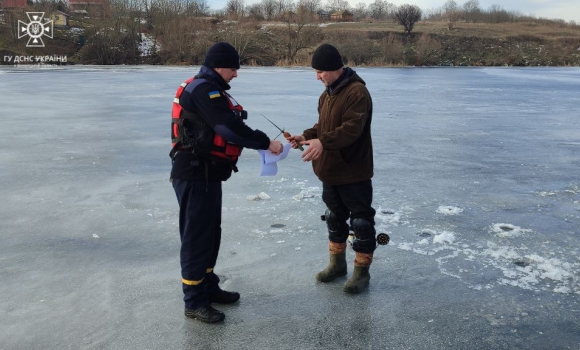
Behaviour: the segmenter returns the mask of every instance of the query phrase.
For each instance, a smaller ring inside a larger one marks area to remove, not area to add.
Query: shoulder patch
[[[212,91],[208,93],[208,95],[210,98],[211,99],[217,98],[221,96],[219,91]]]

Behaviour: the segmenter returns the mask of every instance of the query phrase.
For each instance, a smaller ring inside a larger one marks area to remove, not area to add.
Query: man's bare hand
[[[319,139],[312,139],[310,140],[304,141],[300,141],[301,146],[302,145],[308,145],[308,147],[304,153],[303,152],[302,157],[303,161],[307,162],[312,160],[316,160],[321,156],[323,149],[323,147]]]
[[[305,140],[304,136],[300,135],[294,135],[286,137],[286,140],[291,143],[292,148],[296,149],[297,148],[300,146],[300,142],[305,141]]]

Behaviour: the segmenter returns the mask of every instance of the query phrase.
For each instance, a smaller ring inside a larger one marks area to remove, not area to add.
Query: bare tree
[[[464,16],[467,21],[477,22],[477,20],[481,12],[479,0],[468,0],[463,6],[464,12]]]
[[[251,50],[252,45],[255,38],[255,29],[252,24],[240,22],[230,24],[225,28],[222,27],[222,33],[219,34],[219,39],[230,43],[231,45],[235,47],[238,52],[240,56],[240,61],[245,61],[247,58],[247,54],[248,50],[252,51]]]
[[[332,12],[341,11],[347,10],[349,8],[349,4],[348,1],[344,0],[328,0],[326,6],[327,10],[332,13]]]
[[[393,9],[394,5],[391,4],[384,0],[376,0],[371,4],[369,5],[369,9],[370,15],[373,19],[380,20],[384,20],[388,18],[389,16],[389,12]]]
[[[443,9],[446,14],[454,13],[455,12],[459,11],[459,7],[456,1],[452,0],[447,0],[443,6]]]
[[[276,0],[262,0],[262,2],[260,3],[264,17],[267,20],[272,20],[276,13]]]
[[[448,19],[448,28],[450,31],[454,27],[456,22],[459,20],[460,16],[460,10],[458,4],[453,0],[447,0],[443,7],[445,17]]]
[[[194,16],[207,16],[209,13],[210,9],[207,0],[189,0],[187,1],[186,2],[186,10],[187,14]]]
[[[298,7],[301,7],[308,11],[312,13],[316,13],[317,11],[321,6],[321,0],[299,0],[298,5]]]
[[[283,16],[287,11],[293,7],[293,5],[292,0],[274,0],[274,16],[278,17],[279,18]]]
[[[398,7],[393,13],[393,17],[396,22],[404,26],[405,31],[409,36],[416,22],[417,22],[421,19],[422,13],[421,9],[415,5],[405,4]]]
[[[514,19],[512,15],[507,11],[503,9],[501,5],[493,4],[495,5],[491,5],[486,16],[486,22],[497,23],[503,23],[512,22]]]
[[[226,7],[225,11],[228,17],[229,17],[236,20],[244,19],[242,18],[245,17],[245,4],[244,0],[229,0],[226,5]]]
[[[318,41],[318,35],[319,28],[316,24],[316,13],[312,12],[309,8],[299,3],[295,8],[294,11],[290,10],[283,16],[283,20],[286,24],[286,28],[281,36],[281,44],[283,45],[284,49],[283,57],[287,60],[288,63],[294,63],[297,54],[301,49],[306,48],[314,44]]]
[[[257,21],[262,21],[266,18],[265,17],[262,4],[257,3],[247,7],[246,11],[247,11],[248,18],[249,17]]]
[[[367,10],[367,6],[364,2],[359,2],[355,7],[353,10],[353,13],[355,21],[358,21],[364,18],[369,16],[369,11]]]
[[[186,3],[181,0],[153,0],[150,6],[150,14],[148,20],[148,24],[150,28],[149,32],[155,45],[154,51],[158,51],[160,59],[164,62],[187,62],[197,64],[203,59],[203,55],[210,45],[205,33],[210,32],[209,28],[212,24],[199,16],[192,16],[190,12],[194,10],[190,4]]]

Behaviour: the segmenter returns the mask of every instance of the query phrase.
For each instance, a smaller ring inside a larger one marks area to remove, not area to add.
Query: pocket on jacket
[[[320,171],[332,176],[333,173],[347,170],[349,166],[343,159],[339,151],[325,151],[323,153],[319,163],[320,163]]]

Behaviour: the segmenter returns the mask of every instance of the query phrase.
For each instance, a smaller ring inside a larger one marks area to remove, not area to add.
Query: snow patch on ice
[[[549,190],[539,192],[539,195],[543,197],[553,197],[558,196],[562,194],[567,195],[576,195],[580,194],[580,186],[577,184],[571,184],[571,185],[564,189],[557,191],[547,191]]]
[[[262,192],[257,195],[249,195],[247,196],[247,200],[254,201],[265,200],[269,200],[270,198],[270,196],[264,192]]]
[[[463,212],[463,209],[461,208],[450,206],[439,206],[437,210],[437,214],[438,213],[446,215],[457,215]]]
[[[444,231],[439,234],[435,235],[433,238],[433,243],[444,244],[453,244],[455,241],[455,234],[452,232],[446,231]]]
[[[403,242],[405,243],[400,243],[398,246],[399,249],[407,251],[411,251],[413,250],[412,245],[411,243]]]
[[[533,231],[506,223],[498,223],[491,226],[490,231],[494,233],[495,241],[489,241],[485,244],[475,246],[462,242],[458,234],[447,230],[421,229],[416,235],[415,240],[409,241],[403,240],[396,245],[398,249],[426,256],[436,256],[435,260],[441,273],[461,280],[471,289],[484,291],[499,286],[507,286],[536,291],[548,291],[561,294],[580,294],[580,260],[566,261],[549,250],[540,253],[531,251],[526,244],[515,245],[518,241],[523,239],[525,234]],[[488,281],[483,283],[473,276],[483,276]],[[509,245],[497,243],[505,242],[504,237],[515,238],[508,241]],[[444,254],[445,251],[451,251],[451,254]]]
[[[521,227],[510,224],[502,223],[497,223],[492,225],[490,229],[492,233],[494,233],[500,237],[516,237],[532,231],[529,229],[522,229]]]
[[[315,198],[321,198],[322,194],[321,188],[319,187],[309,187],[305,189],[304,189],[298,194],[293,196],[292,198],[296,201],[314,201]]]
[[[398,210],[387,208],[382,208],[380,205],[375,216],[375,221],[385,226],[386,227],[391,226],[408,225],[410,221],[402,219],[406,216],[410,214],[415,210],[409,207],[403,207]],[[378,227],[381,229],[383,227]]]
[[[541,193],[540,191],[540,196],[544,197],[555,196],[556,194],[557,193],[553,192],[542,191]]]

